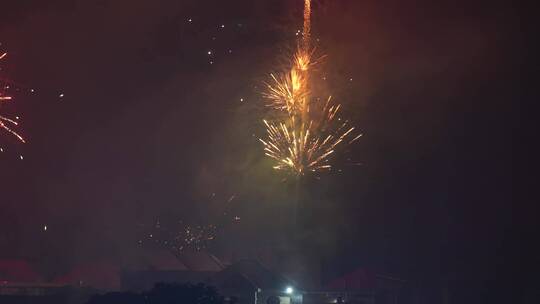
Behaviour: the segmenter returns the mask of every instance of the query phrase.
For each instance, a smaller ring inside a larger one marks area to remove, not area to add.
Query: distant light
[[[240,101],[243,102],[245,100],[242,98],[240,98]]]
[[[289,287],[286,288],[285,291],[286,294],[291,294],[295,291],[294,290],[293,288],[289,286]]]
[[[192,19],[190,18],[189,17],[188,22],[192,22]]]
[[[208,51],[207,53],[208,55],[212,55],[212,51]]]
[[[223,24],[222,23],[221,28],[225,28],[225,25]]]
[[[64,94],[62,93],[58,96],[61,98],[65,97],[64,96]]]
[[[24,159],[23,155],[21,155],[19,156],[20,160],[24,160]]]
[[[43,228],[44,231],[47,231],[47,225],[44,225]]]

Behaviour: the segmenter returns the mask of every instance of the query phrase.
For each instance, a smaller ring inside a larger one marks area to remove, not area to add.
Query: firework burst
[[[291,115],[302,112],[306,105],[302,103],[307,99],[308,95],[307,80],[302,78],[305,76],[294,68],[288,73],[277,76],[273,74],[270,75],[272,81],[267,84],[267,91],[262,94],[269,101],[268,106],[279,111],[285,111]]]
[[[14,126],[18,126],[18,122],[17,121],[4,116],[0,114],[0,128],[3,129],[9,133],[14,136],[20,141],[24,143],[25,141],[23,137],[14,130],[12,129]],[[0,107],[1,109],[3,103],[8,102],[12,100],[12,97],[5,94],[5,90],[4,92],[0,91]],[[8,54],[3,52],[0,56],[0,60],[2,60]],[[8,88],[4,86],[4,90]]]
[[[263,94],[267,101],[267,106],[278,113],[284,113],[288,115],[278,115],[286,118],[280,121],[263,120],[266,129],[267,137],[260,140],[264,146],[265,154],[276,162],[275,169],[289,171],[299,176],[312,172],[327,170],[332,168],[330,161],[338,146],[356,141],[362,135],[354,135],[355,128],[350,126],[348,122],[338,117],[341,105],[333,102],[331,96],[327,98],[325,102],[312,96],[310,73],[313,67],[319,60],[313,60],[314,53],[311,47],[311,0],[305,0],[302,40],[291,60],[290,67],[280,74],[270,74],[270,80],[266,85],[266,90]]]
[[[323,115],[319,118],[309,120],[308,122],[298,121],[294,116],[284,122],[272,122],[264,121],[268,137],[266,140],[260,139],[264,146],[265,154],[277,162],[273,169],[284,170],[290,170],[298,175],[302,175],[309,171],[314,172],[331,169],[330,157],[334,152],[336,147],[344,142],[350,144],[362,136],[357,134],[354,138],[348,140],[355,128],[350,126],[347,121],[338,124],[335,120],[341,105],[332,105],[330,96],[319,113]]]

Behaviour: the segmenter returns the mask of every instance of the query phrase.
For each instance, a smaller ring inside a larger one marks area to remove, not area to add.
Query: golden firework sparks
[[[323,115],[318,118],[312,115],[309,121],[305,122],[297,120],[294,116],[284,122],[272,122],[264,121],[267,132],[267,139],[260,139],[264,146],[265,154],[277,162],[274,168],[280,170],[289,170],[298,175],[303,175],[309,171],[314,172],[331,169],[330,156],[334,153],[337,146],[345,142],[349,144],[357,140],[362,135],[358,135],[350,140],[347,140],[352,134],[355,128],[350,126],[347,120],[338,124],[336,119],[341,105],[333,105],[330,96],[322,108],[309,113],[317,112]]]
[[[2,115],[0,115],[0,128],[3,129],[14,136],[19,140],[24,143],[25,142],[24,138],[11,128],[13,127],[11,126],[17,126],[18,122],[12,119],[6,117]],[[4,95],[4,93],[0,91],[0,108],[2,105],[2,103],[12,100],[11,96]],[[6,57],[7,53],[2,53],[0,56],[0,60]]]
[[[271,81],[265,85],[267,90],[262,94],[268,101],[268,106],[276,111],[288,113],[283,121],[275,122],[264,120],[267,135],[267,139],[260,139],[264,146],[265,154],[277,162],[274,168],[280,170],[288,170],[298,175],[303,175],[310,171],[314,172],[331,169],[330,157],[338,146],[344,143],[351,143],[358,139],[361,135],[356,136],[350,140],[355,128],[350,126],[347,120],[341,123],[341,119],[337,117],[341,105],[333,103],[332,98],[328,97],[325,103],[310,97],[310,81],[309,77],[310,67],[315,64],[310,44],[311,28],[311,0],[305,0],[304,15],[304,24],[302,42],[298,47],[291,61],[291,67],[285,72],[277,75],[271,73]]]
[[[277,76],[271,73],[271,82],[267,84],[267,91],[262,94],[269,100],[268,106],[281,111],[285,111],[291,115],[302,112],[306,105],[302,103],[306,100],[308,94],[307,81],[303,77],[302,73],[293,68],[289,73]]]

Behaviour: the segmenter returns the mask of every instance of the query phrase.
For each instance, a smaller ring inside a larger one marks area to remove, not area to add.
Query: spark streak
[[[3,129],[9,133],[14,136],[20,141],[24,143],[26,143],[25,142],[24,138],[11,128],[14,126],[18,126],[18,122],[14,120],[4,116],[0,114],[0,128]],[[13,97],[4,95],[3,92],[0,92],[0,108],[2,104],[3,103],[12,100],[12,98]],[[2,53],[0,56],[0,60],[6,57],[8,53]]]

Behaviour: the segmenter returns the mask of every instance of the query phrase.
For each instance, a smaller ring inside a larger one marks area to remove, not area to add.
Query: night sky
[[[199,222],[214,220],[225,208],[241,218],[235,237],[222,234],[227,243],[270,237],[272,224],[286,209],[290,188],[263,155],[257,137],[262,135],[263,102],[260,94],[264,80],[296,42],[302,11],[302,1],[283,0],[187,1],[79,0],[23,1],[3,1],[0,8],[0,49],[9,53],[2,62],[1,79],[9,79],[14,102],[4,109],[21,117],[20,131],[30,142],[24,146],[4,132],[0,133],[0,209],[0,257],[28,259],[51,276],[84,261],[106,258],[119,261],[131,253],[139,238],[137,228],[163,216],[189,218]],[[332,264],[338,273],[360,266],[372,267],[407,277],[459,280],[463,286],[477,286],[483,298],[494,288],[532,284],[528,276],[517,276],[517,270],[530,266],[527,244],[534,217],[518,210],[513,190],[513,141],[523,48],[519,17],[513,7],[467,1],[387,1],[320,0],[314,2],[313,31],[320,51],[328,54],[324,67],[333,96],[343,104],[345,113],[365,136],[345,152],[362,166],[343,165],[341,172],[306,181],[305,201],[313,201],[315,221],[330,229]],[[233,194],[232,206],[223,206]]]

